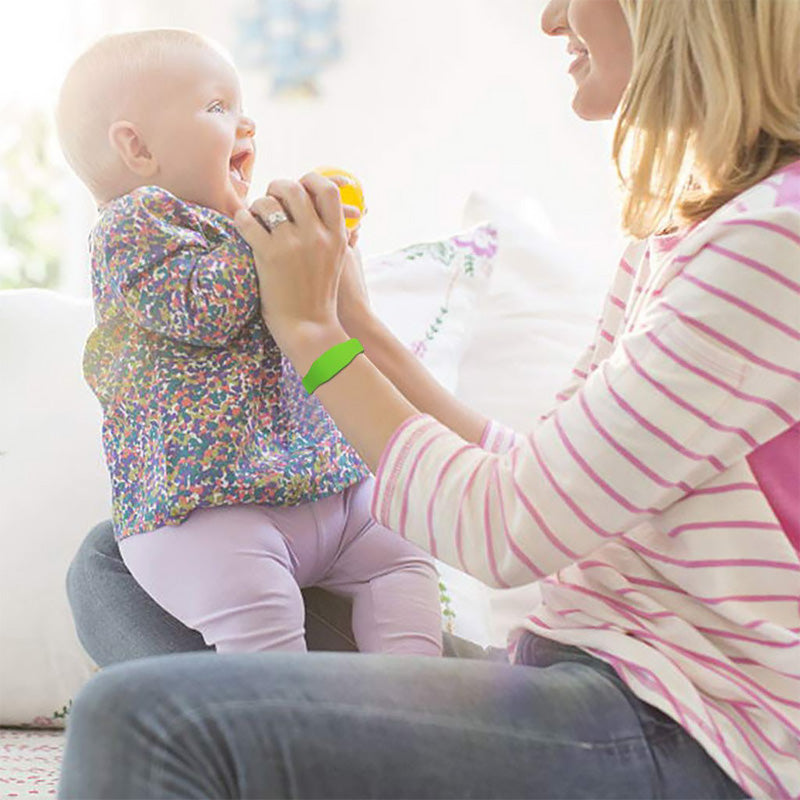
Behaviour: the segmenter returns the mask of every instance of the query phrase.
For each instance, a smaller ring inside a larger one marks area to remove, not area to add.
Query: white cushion
[[[536,226],[522,219],[521,215],[478,193],[471,195],[465,210],[464,224],[473,225],[479,220],[490,220],[497,232],[498,245],[489,291],[481,298],[472,332],[460,368],[456,392],[467,404],[523,433],[533,428],[539,415],[551,407],[557,393],[564,385],[576,360],[590,341],[600,311],[610,269],[609,264],[588,264],[586,249],[553,239],[541,218]]]
[[[92,672],[93,665],[76,638],[63,582],[68,564],[89,529],[110,514],[110,491],[100,437],[101,414],[98,403],[82,379],[81,361],[84,344],[94,322],[90,302],[40,290],[0,291],[0,522],[0,585],[3,589],[0,623],[0,725],[58,725],[63,709]],[[446,240],[416,246],[371,259],[365,271],[373,305],[403,342],[416,347],[435,376],[452,391],[457,380],[457,367],[466,344],[466,335],[478,297],[486,288],[492,260],[473,251],[488,242],[486,230],[479,228]]]
[[[490,224],[479,224],[447,239],[410,246],[396,252],[372,257],[366,260],[364,272],[372,306],[377,315],[397,337],[418,355],[441,384],[451,392],[455,391],[458,380],[458,369],[469,338],[469,331],[475,320],[475,310],[480,299],[487,291],[496,249],[496,233]]]
[[[63,585],[67,567],[81,540],[95,523],[108,516],[109,490],[99,433],[100,419],[98,404],[81,378],[82,346],[93,322],[89,303],[38,290],[0,291],[0,506],[2,613],[0,624],[0,724],[44,723],[61,710],[91,673],[92,664],[77,641]]]

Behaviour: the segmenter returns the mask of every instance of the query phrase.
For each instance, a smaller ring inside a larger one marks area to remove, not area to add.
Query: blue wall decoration
[[[246,10],[240,13],[237,23],[238,36],[237,57],[242,66],[268,68],[272,77],[272,89],[275,94],[292,93],[315,95],[319,92],[318,78],[324,66],[338,58],[341,52],[339,29],[339,0],[251,0],[246,5]]]

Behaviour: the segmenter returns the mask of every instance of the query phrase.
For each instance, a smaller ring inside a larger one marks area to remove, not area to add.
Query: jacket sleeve
[[[92,249],[95,273],[100,272],[114,305],[140,326],[155,333],[194,345],[214,347],[224,346],[240,332],[247,321],[258,312],[259,300],[257,280],[251,250],[227,218],[213,212],[204,213],[157,187],[146,187],[135,190],[118,201],[93,236]]]
[[[416,542],[439,558],[496,587],[516,586],[555,572],[614,539],[633,546],[628,534],[640,525],[668,526],[666,513],[688,495],[800,420],[800,280],[800,213],[776,208],[742,224],[722,227],[716,237],[686,259],[679,272],[652,303],[635,329],[624,333],[613,350],[575,391],[527,436],[513,435],[487,427],[481,447],[466,442],[429,415],[415,415],[400,425],[383,452],[377,472],[372,509],[377,521]],[[696,558],[714,558],[714,537],[703,537],[697,545]]]

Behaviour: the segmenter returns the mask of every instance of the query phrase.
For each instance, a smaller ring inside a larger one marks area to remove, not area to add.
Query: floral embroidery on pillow
[[[407,261],[411,261],[428,256],[450,268],[451,276],[446,286],[443,299],[433,320],[428,324],[421,338],[410,343],[410,349],[418,358],[423,359],[430,344],[438,334],[450,310],[450,298],[455,287],[462,279],[475,277],[477,273],[483,270],[488,277],[492,269],[492,260],[498,248],[496,227],[486,223],[449,239],[437,242],[414,245],[401,251]]]

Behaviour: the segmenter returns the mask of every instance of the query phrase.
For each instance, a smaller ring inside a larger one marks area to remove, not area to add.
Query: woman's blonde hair
[[[666,227],[697,222],[786,163],[800,157],[800,0],[619,0],[634,40],[632,77],[621,102],[612,153],[625,190],[622,224],[626,232],[642,238]]]

